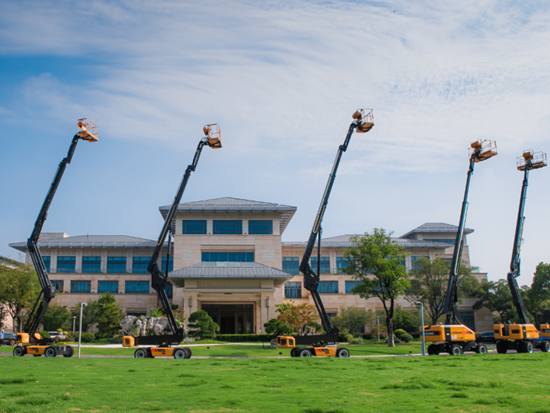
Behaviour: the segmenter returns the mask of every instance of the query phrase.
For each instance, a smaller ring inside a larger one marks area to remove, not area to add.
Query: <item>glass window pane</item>
[[[321,257],[320,264],[320,274],[329,274],[330,272],[330,258],[328,257]],[[312,257],[311,260],[311,267],[316,273],[317,271],[317,257]]]
[[[321,294],[337,294],[338,292],[338,282],[336,281],[320,281],[318,287],[318,292]]]
[[[148,273],[147,268],[151,259],[150,257],[133,257],[133,262],[132,273]]]
[[[242,221],[238,220],[214,220],[213,223],[213,234],[242,234]]]
[[[51,280],[51,283],[53,287],[55,287],[56,292],[63,292],[64,282],[63,280]]]
[[[58,257],[57,260],[57,272],[60,273],[74,273],[75,271],[76,258],[74,256],[70,257]]]
[[[201,257],[203,262],[254,262],[254,252],[202,252]]]
[[[182,223],[182,234],[206,234],[207,232],[207,224],[206,220],[183,220]]]
[[[163,257],[162,260],[162,264],[161,271],[164,273],[166,270],[166,258],[168,257]],[[170,257],[168,267],[168,271],[171,272],[173,271],[173,257]]]
[[[108,293],[117,294],[118,292],[118,281],[110,281],[105,280],[101,281],[98,281],[98,293]]]
[[[50,272],[50,268],[51,258],[50,256],[46,256],[42,257],[46,271],[49,272]]]
[[[71,293],[90,293],[91,291],[91,281],[80,281],[82,280],[76,281],[72,280],[71,283]]]
[[[254,235],[269,234],[269,235],[273,234],[273,221],[269,220],[249,220],[249,227],[248,234]]]
[[[108,257],[107,262],[107,273],[126,273],[126,257]]]
[[[353,288],[361,284],[361,282],[359,281],[345,281],[345,289],[346,289],[345,293],[348,294],[352,294],[352,288]]]
[[[283,257],[282,260],[282,270],[290,274],[297,275],[299,274],[299,262],[300,262],[298,257]]]
[[[301,283],[302,282],[289,282],[285,284],[285,298],[302,298]]]
[[[100,273],[101,271],[101,257],[82,257],[82,272],[85,273]]]
[[[125,293],[142,294],[148,294],[149,292],[149,282],[147,281],[126,281],[125,284]]]

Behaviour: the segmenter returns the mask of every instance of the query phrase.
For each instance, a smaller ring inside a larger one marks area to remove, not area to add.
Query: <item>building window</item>
[[[238,220],[213,220],[213,234],[242,234],[242,221]]]
[[[421,241],[430,242],[444,243],[451,244],[455,245],[455,239],[424,239]]]
[[[287,273],[296,275],[299,274],[299,264],[300,262],[298,257],[283,257],[282,260],[282,267],[283,271],[287,272]]]
[[[285,298],[302,298],[301,282],[289,282],[285,284]]]
[[[107,262],[107,273],[126,273],[126,257],[108,257]]]
[[[76,281],[72,280],[71,283],[71,293],[90,293],[91,291],[91,281]]]
[[[44,256],[46,257],[42,257],[43,262],[46,270],[48,272],[50,272],[50,268],[51,258],[50,256]]]
[[[202,262],[254,262],[254,252],[202,252]]]
[[[361,282],[359,281],[345,281],[345,293],[348,294],[353,294],[352,289],[353,288],[361,284]]]
[[[419,261],[422,257],[423,258],[429,259],[429,256],[420,257],[416,256],[411,256],[411,265],[413,269],[414,269],[418,268],[419,264],[418,260]]]
[[[164,274],[166,270],[166,258],[168,257],[163,257],[162,260],[162,265],[161,270]],[[168,272],[172,272],[173,270],[173,257],[170,257],[168,267]]]
[[[85,273],[100,273],[101,271],[101,257],[82,257],[82,272]]]
[[[336,314],[338,313],[327,313],[327,315],[329,319],[330,320],[331,320],[338,315]]]
[[[149,292],[149,282],[147,281],[126,281],[125,284],[125,293],[130,294],[148,294]]]
[[[347,258],[341,257],[337,257],[336,260],[337,267],[337,271],[338,273],[342,273],[345,271],[343,271],[349,264],[349,262]]]
[[[330,272],[330,261],[329,257],[321,257],[320,262],[320,274],[329,274]],[[317,257],[312,257],[311,260],[311,266],[314,271],[317,272]]]
[[[475,331],[475,321],[474,312],[459,312],[459,315],[462,317],[464,324],[472,330]]]
[[[259,235],[266,234],[273,235],[273,221],[269,220],[249,220],[248,223],[249,223],[248,234],[255,235]]]
[[[51,283],[53,287],[54,287],[56,292],[63,292],[64,282],[63,280],[51,280]]]
[[[173,286],[170,284],[169,284],[165,287],[165,291],[168,298],[171,299],[173,298]]]
[[[321,294],[337,294],[338,292],[338,281],[320,281],[318,287],[318,292]]]
[[[207,234],[207,224],[206,220],[182,220],[182,233],[187,235],[192,234]]]
[[[103,280],[105,281],[98,281],[98,293],[108,293],[117,294],[118,292],[118,281],[109,281]]]
[[[133,257],[133,262],[132,273],[148,273],[147,268],[150,261],[150,257]]]
[[[73,255],[72,257],[58,257],[57,260],[57,273],[74,273],[75,271],[75,267],[76,259]]]

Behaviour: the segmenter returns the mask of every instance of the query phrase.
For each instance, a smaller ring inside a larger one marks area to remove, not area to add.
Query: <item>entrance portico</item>
[[[183,288],[184,301],[187,305],[186,312],[190,314],[201,309],[207,312],[220,327],[220,334],[235,334],[260,333],[264,323],[276,316],[275,302],[282,302],[282,297],[275,297],[276,292],[282,294],[282,289],[278,288],[294,275],[254,262],[202,262],[193,266],[180,269],[169,273],[169,279],[177,286]]]

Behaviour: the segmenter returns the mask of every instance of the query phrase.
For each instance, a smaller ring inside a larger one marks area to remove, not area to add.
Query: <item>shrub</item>
[[[215,339],[219,341],[236,342],[270,342],[273,336],[269,334],[218,334]]]
[[[111,338],[110,337],[109,342],[116,344],[122,344],[122,337],[120,336],[115,336]]]
[[[395,337],[397,338],[401,341],[407,343],[411,341],[412,341],[413,337],[405,331],[402,329],[398,329],[394,331],[394,332]]]
[[[377,327],[373,327],[371,331],[372,338],[378,338],[378,329],[380,332],[380,338],[383,339],[387,337],[387,327],[383,325],[381,325]]]
[[[51,338],[48,332],[46,331],[41,331],[40,334],[43,337],[41,338],[47,339]]]
[[[352,342],[354,338],[352,334],[340,334],[339,339],[340,342],[346,342],[350,343]]]
[[[83,334],[82,332],[82,342],[91,343],[95,341],[95,335],[92,333],[88,332],[84,332]]]
[[[355,338],[351,341],[351,344],[363,344],[363,338],[359,337]]]

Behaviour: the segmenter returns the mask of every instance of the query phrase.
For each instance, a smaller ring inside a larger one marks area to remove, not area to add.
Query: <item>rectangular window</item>
[[[475,321],[474,312],[459,312],[459,314],[462,318],[465,325],[474,331],[475,331]]]
[[[238,220],[213,220],[213,234],[242,234],[242,221]]]
[[[107,273],[126,273],[126,257],[108,257],[107,262]]]
[[[336,260],[337,265],[337,269],[338,273],[343,273],[343,269],[345,269],[349,264],[348,259],[347,259],[343,257],[337,257]]]
[[[207,221],[205,220],[183,220],[182,223],[182,234],[206,234],[207,232]]]
[[[422,241],[429,242],[435,242],[440,243],[455,244],[455,239],[425,239]]]
[[[71,283],[71,293],[90,293],[91,291],[91,281],[76,281],[72,280]]]
[[[352,288],[353,288],[361,284],[361,282],[359,281],[345,281],[345,293],[348,294],[352,294]]]
[[[50,272],[50,268],[51,258],[50,256],[44,256],[42,258],[45,268],[48,273]]]
[[[55,286],[55,291],[58,292],[63,292],[64,282],[63,280],[51,280],[51,283],[54,288]]]
[[[148,294],[149,292],[149,282],[147,281],[126,281],[125,284],[125,293],[130,294]]]
[[[273,221],[269,220],[248,220],[249,225],[248,234],[255,235],[267,234],[272,235],[273,233]]]
[[[82,272],[85,273],[100,273],[101,271],[101,257],[82,257]]]
[[[301,282],[289,282],[285,284],[285,298],[302,298]]]
[[[202,252],[202,262],[254,262],[254,252]]]
[[[168,257],[163,257],[162,260],[162,265],[161,270],[164,274],[166,270],[166,258]],[[173,257],[170,257],[168,267],[168,272],[172,272],[173,270]]]
[[[168,284],[165,288],[166,294],[169,299],[172,299],[173,297],[173,286],[170,284]]]
[[[150,261],[150,257],[133,257],[133,262],[132,273],[148,273],[147,268]]]
[[[298,257],[283,257],[282,260],[282,270],[290,274],[298,275],[299,273],[299,265],[300,261]]]
[[[72,257],[58,257],[57,260],[57,273],[74,273],[75,271],[75,267],[76,259],[73,255]]]
[[[328,257],[321,257],[320,264],[320,274],[330,274],[330,258]],[[317,272],[317,257],[312,257],[311,260],[311,267],[313,271]]]
[[[105,281],[98,281],[98,293],[108,293],[117,294],[118,292],[118,281],[109,281],[103,280]]]
[[[320,281],[318,287],[318,292],[321,294],[337,294],[338,292],[338,281]]]

